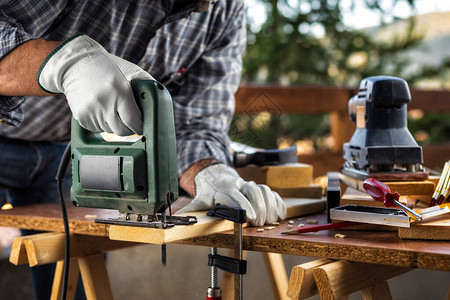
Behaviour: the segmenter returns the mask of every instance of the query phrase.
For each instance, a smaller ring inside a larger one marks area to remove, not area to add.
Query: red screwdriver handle
[[[364,181],[363,186],[366,191],[371,197],[377,201],[384,202],[386,207],[396,207],[394,200],[398,201],[400,196],[398,192],[392,193],[389,187],[384,183],[372,178],[369,178]]]

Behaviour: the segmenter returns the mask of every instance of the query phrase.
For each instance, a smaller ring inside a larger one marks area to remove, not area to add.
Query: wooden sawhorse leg
[[[113,241],[105,237],[75,235],[71,235],[71,250],[70,248],[71,259],[69,271],[69,275],[67,299],[73,299],[78,279],[79,272],[82,278],[87,299],[90,300],[109,300],[113,298],[105,263],[104,257],[104,253],[108,251],[136,245],[136,243]],[[64,248],[64,233],[59,233],[52,232],[20,237],[16,238],[13,242],[10,257],[10,262],[16,265],[29,263],[30,267],[57,262],[52,290],[51,300],[55,299],[60,299],[63,270]]]
[[[334,299],[347,299],[349,294],[361,290],[364,300],[377,300],[392,299],[387,280],[409,271],[412,269],[402,267],[354,262],[344,261],[346,260],[335,261],[323,259],[310,262],[296,266],[292,269],[287,294],[291,299],[304,299],[318,293],[323,300]]]

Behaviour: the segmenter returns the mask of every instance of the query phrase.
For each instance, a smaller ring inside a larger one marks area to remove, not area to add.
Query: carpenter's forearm
[[[46,95],[48,94],[41,90],[37,82],[36,78],[39,68],[43,61],[47,56],[60,42],[40,40],[32,40],[22,44],[0,60],[0,95],[9,96],[40,95]]]

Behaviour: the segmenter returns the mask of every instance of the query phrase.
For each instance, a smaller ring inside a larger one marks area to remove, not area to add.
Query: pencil
[[[448,162],[445,163],[445,164],[438,183],[433,194],[430,204],[430,206],[434,206],[439,198],[441,194],[441,191],[443,187],[445,181],[448,176],[449,167],[450,167]]]
[[[450,171],[448,171],[442,189],[441,194],[437,202],[438,205],[442,204],[444,200],[448,197],[450,188]]]

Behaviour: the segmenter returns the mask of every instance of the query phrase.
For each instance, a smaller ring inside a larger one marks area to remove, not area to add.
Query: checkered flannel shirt
[[[187,69],[182,76],[167,86],[173,98],[177,143],[179,171],[180,176],[192,163],[205,158],[214,158],[230,164],[228,129],[235,108],[234,95],[239,83],[242,66],[241,57],[245,47],[245,22],[243,2],[234,0],[218,0],[187,1],[181,6],[174,5],[172,0],[139,0],[133,1],[87,0],[80,1],[22,0],[20,1],[0,1],[0,59],[22,43],[37,38],[61,41],[81,31],[99,42],[111,53],[137,64],[150,73],[154,78],[163,83],[181,68]],[[65,141],[70,139],[70,110],[63,95],[44,97],[10,97],[0,96],[0,117],[5,124],[0,125],[0,135],[15,139],[34,141]]]

